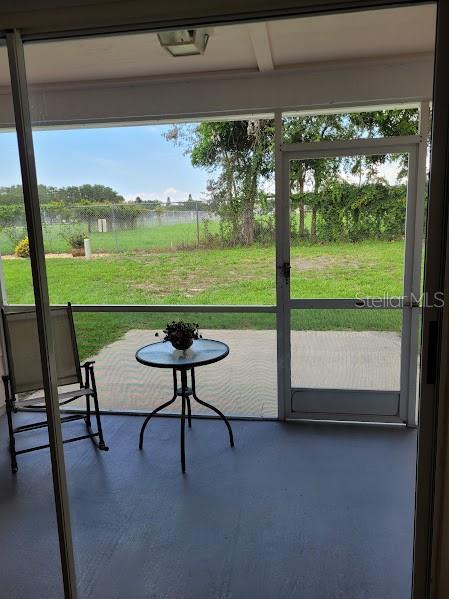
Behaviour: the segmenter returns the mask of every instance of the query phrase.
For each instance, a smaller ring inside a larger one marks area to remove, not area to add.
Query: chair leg
[[[87,428],[90,429],[91,427],[91,414],[90,407],[91,409],[90,400],[90,395],[86,395],[86,415],[85,420]],[[85,388],[89,388],[90,382],[89,370],[89,366],[85,365],[85,382],[84,384]]]
[[[18,469],[16,456],[15,443],[14,431],[12,419],[12,408],[10,395],[9,390],[9,383],[4,378],[5,396],[5,404],[7,416],[8,429],[9,435],[9,446],[11,465],[11,470],[13,474],[17,473]]]
[[[101,421],[101,416],[100,416],[98,400],[96,391],[93,396],[94,405],[96,421],[97,425],[97,429],[99,437],[99,441],[98,446],[100,450],[108,451],[109,449],[105,444],[103,436]]]
[[[100,414],[99,409],[98,398],[95,379],[93,368],[91,368],[90,371],[93,394],[92,396],[93,398],[95,414],[99,439],[98,448],[104,451],[108,451],[110,449],[106,445],[104,441]]]
[[[86,413],[85,420],[87,428],[90,429],[91,427],[91,416],[90,395],[86,395]]]

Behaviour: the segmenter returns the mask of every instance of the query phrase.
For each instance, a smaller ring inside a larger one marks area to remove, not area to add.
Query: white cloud
[[[393,185],[398,182],[398,176],[402,166],[397,163],[392,162],[388,163],[388,162],[380,165],[377,171],[379,176],[385,178],[389,183]]]

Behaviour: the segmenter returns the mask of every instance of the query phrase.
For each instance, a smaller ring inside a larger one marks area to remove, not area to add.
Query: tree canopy
[[[167,139],[183,145],[190,157],[193,166],[206,167],[213,176],[208,185],[208,191],[211,207],[231,229],[231,237],[238,243],[251,244],[254,239],[254,218],[256,201],[261,180],[270,176],[273,171],[273,162],[271,149],[274,131],[272,121],[255,119],[245,121],[202,122],[192,131],[190,126],[183,128],[179,126],[172,127],[166,135]]]
[[[110,187],[99,184],[84,184],[79,186],[57,187],[38,184],[39,197],[41,204],[45,204],[53,202],[57,202],[65,204],[77,204],[82,202],[103,203],[110,204],[117,203],[121,203],[125,201],[124,197],[119,194]],[[0,205],[23,204],[23,194],[21,185],[14,185],[7,187],[0,187]]]
[[[205,122],[194,125],[173,125],[165,135],[166,139],[182,146],[193,166],[206,168],[211,175],[207,190],[211,207],[219,216],[222,235],[232,243],[251,244],[261,226],[256,217],[257,213],[265,210],[267,204],[263,202],[264,185],[273,186],[274,172],[273,146],[274,142],[274,121],[260,119],[249,120]],[[403,109],[369,112],[296,116],[283,119],[283,143],[304,143],[328,140],[407,135],[418,133],[418,111],[413,109]],[[307,206],[312,212],[310,230],[310,239],[316,242],[319,210],[324,210],[317,198],[328,186],[341,180],[344,174],[359,177],[359,184],[377,180],[379,165],[388,162],[404,166],[407,160],[401,155],[378,155],[292,161],[290,172],[291,194],[298,194],[299,228],[300,235],[306,236],[305,217],[305,191],[310,192],[307,197]]]

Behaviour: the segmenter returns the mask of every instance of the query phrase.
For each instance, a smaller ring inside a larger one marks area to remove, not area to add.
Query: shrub
[[[0,205],[0,226],[5,227],[25,225],[25,213],[23,205]]]
[[[77,204],[71,208],[70,220],[74,219],[78,222],[85,223],[90,227],[96,227],[97,219],[104,218],[107,220],[108,230],[134,228],[138,218],[142,215],[148,214],[148,209],[142,205],[114,204],[113,206],[107,205],[87,203],[88,204]]]
[[[85,235],[81,232],[76,232],[69,236],[68,241],[68,242],[73,249],[83,248],[84,246],[84,241]]]
[[[407,193],[404,185],[390,185],[384,181],[370,182],[359,186],[343,181],[336,181],[329,184],[318,197],[318,240],[322,242],[338,242],[342,241],[357,242],[364,239],[379,239],[392,240],[401,238],[404,232],[406,212],[406,201]]]
[[[84,247],[84,241],[85,235],[83,231],[77,230],[70,230],[62,232],[61,236],[69,245],[73,249],[78,249]]]
[[[24,258],[28,258],[30,254],[29,249],[29,242],[28,237],[26,237],[20,241],[17,245],[15,249],[15,253],[17,257]]]

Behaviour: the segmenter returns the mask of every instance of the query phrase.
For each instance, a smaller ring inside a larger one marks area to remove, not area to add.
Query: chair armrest
[[[84,368],[88,368],[92,365],[95,364],[95,361],[91,360],[92,361],[87,361],[82,364],[81,367]]]
[[[85,361],[81,366],[84,370],[84,387],[86,388],[90,386],[90,382],[91,376],[93,379],[93,366],[95,363],[95,361]]]
[[[5,397],[5,401],[7,406],[9,405],[13,409],[14,405],[16,399],[13,393],[12,394],[11,384],[11,380],[9,375],[2,375],[2,379],[4,387]]]

